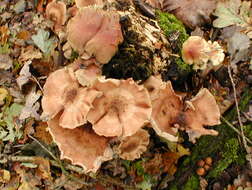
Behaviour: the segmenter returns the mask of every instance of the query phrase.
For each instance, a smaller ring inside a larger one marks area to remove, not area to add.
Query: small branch
[[[231,128],[240,136],[242,137],[242,135],[240,131],[227,120],[222,116],[221,117],[222,121],[224,122]],[[246,141],[251,144],[252,144],[252,141],[248,138],[245,136]]]
[[[237,113],[238,121],[240,126],[241,134],[242,139],[244,147],[246,151],[248,156],[247,155],[247,159],[249,162],[250,167],[252,170],[252,157],[251,157],[252,155],[250,150],[247,144],[246,138],[245,137],[243,128],[243,124],[241,120],[240,112],[237,98],[236,89],[234,81],[232,76],[231,69],[230,65],[228,65],[228,71],[229,77],[231,81],[234,93],[235,104]]]

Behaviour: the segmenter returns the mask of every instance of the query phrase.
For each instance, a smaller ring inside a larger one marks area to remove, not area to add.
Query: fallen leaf
[[[14,103],[9,107],[7,107],[3,113],[0,113],[0,139],[4,141],[7,141],[14,142],[15,138],[20,139],[22,135],[22,131],[20,130],[21,126],[21,125],[18,119],[17,119],[23,107],[22,105],[15,103]]]
[[[39,90],[40,91],[36,91],[36,87],[34,86],[26,97],[25,100],[25,105],[22,110],[19,117],[20,120],[23,120],[28,118],[31,117],[36,118],[34,119],[38,120],[40,119],[40,115],[36,112],[38,111],[40,107],[40,103],[38,101],[42,94],[43,93]]]
[[[45,143],[45,144],[49,144],[48,145],[52,143],[52,138],[50,134],[47,130],[47,123],[45,122],[39,122],[37,126],[35,128],[35,132],[34,136]]]
[[[211,14],[214,10],[216,6],[216,0],[167,0],[163,0],[162,4],[162,10],[165,11],[170,12],[172,13],[186,25],[191,28],[195,28],[196,26],[200,26],[206,23],[210,22],[210,16]]]
[[[28,40],[30,38],[30,34],[29,31],[25,30],[20,31],[17,35],[18,40],[19,39]]]
[[[222,1],[218,1],[216,10],[215,11],[213,14],[218,17],[217,19],[213,21],[213,26],[218,28],[222,28],[233,25],[247,26],[251,26],[250,19],[251,13],[250,8],[251,2],[249,1],[234,0],[226,0]]]
[[[0,29],[0,44],[2,44],[2,45],[6,44],[7,41],[9,36],[9,30],[7,26],[1,26]]]
[[[38,165],[38,167],[36,171],[37,171],[37,175],[43,179],[49,179],[49,181],[52,177],[51,176],[50,168],[50,164],[49,160],[46,159],[42,157],[36,157],[35,161],[34,163]]]
[[[9,55],[5,54],[0,54],[0,69],[8,70],[8,69],[12,68],[12,64],[13,62]]]
[[[8,91],[4,88],[0,88],[0,106],[2,106],[5,102],[3,101],[7,98],[8,94]]]
[[[30,67],[31,61],[27,61],[22,68],[19,74],[21,75],[16,79],[18,85],[21,90],[22,88],[22,86],[27,83],[32,75],[31,75],[30,71]]]
[[[10,181],[11,176],[9,171],[4,169],[0,169],[0,183],[8,183],[6,182]]]
[[[26,61],[35,59],[39,59],[42,58],[42,54],[39,50],[34,48],[34,46],[29,46],[26,48],[22,48],[21,51],[21,55],[19,57],[19,61],[23,62]]]
[[[174,175],[177,170],[177,169],[176,165],[178,160],[181,156],[178,153],[174,152],[168,152],[166,153],[165,153],[162,155],[164,168],[164,172],[166,172],[170,175]]]
[[[18,14],[24,12],[25,10],[26,5],[26,1],[24,0],[21,0],[17,1],[18,2],[14,5],[13,10],[16,11],[14,12]]]
[[[55,46],[54,45],[56,41],[55,42],[55,38],[49,38],[50,35],[49,32],[42,29],[39,29],[37,33],[37,34],[32,36],[32,39],[35,44],[42,52],[46,54],[50,53],[51,49],[52,51]]]

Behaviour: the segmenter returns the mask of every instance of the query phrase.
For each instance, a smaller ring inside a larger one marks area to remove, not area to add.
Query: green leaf
[[[217,7],[214,13],[213,14],[218,17],[217,19],[213,21],[213,26],[218,28],[222,28],[233,25],[240,25],[247,24],[249,16],[251,2],[247,2],[245,1],[241,2],[240,0],[227,0],[225,1],[219,1],[217,5]]]
[[[21,126],[21,124],[18,124],[17,120],[19,115],[20,114],[23,107],[22,105],[15,103],[14,103],[10,106],[12,107],[7,107],[1,115],[0,124],[0,139],[4,141],[9,141],[13,142],[15,139],[15,138],[19,139],[22,135],[22,131],[20,130]]]
[[[37,33],[37,34],[32,36],[32,39],[37,47],[44,53],[46,54],[50,53],[51,50],[53,50],[55,42],[55,39],[53,38],[49,38],[50,35],[49,32],[42,29],[39,29]]]

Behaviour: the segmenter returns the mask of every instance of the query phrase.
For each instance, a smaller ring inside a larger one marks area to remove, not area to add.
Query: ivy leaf
[[[49,32],[42,29],[39,29],[36,35],[34,35],[31,37],[35,44],[42,52],[46,54],[50,53],[50,51],[56,46],[54,45],[56,40],[54,39],[56,38],[49,38],[50,35]]]
[[[250,10],[250,6],[251,2],[245,1],[241,2],[241,0],[228,0],[224,1],[219,1],[217,5],[217,7],[214,13],[213,14],[218,17],[217,19],[213,21],[213,26],[218,28],[222,28],[233,25],[247,25],[249,21],[249,19],[250,13],[249,15]]]
[[[0,139],[4,141],[9,141],[13,142],[15,139],[15,138],[19,139],[22,135],[22,131],[20,129],[20,124],[17,122],[19,114],[20,114],[23,107],[22,105],[15,103],[14,102],[11,106],[6,108],[3,114],[0,114]]]

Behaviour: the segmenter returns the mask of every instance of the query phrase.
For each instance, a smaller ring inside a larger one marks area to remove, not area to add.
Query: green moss
[[[223,123],[213,128],[219,132],[219,136],[202,136],[197,142],[191,149],[191,155],[184,159],[184,161],[180,164],[176,174],[175,182],[182,178],[183,180],[184,175],[190,171],[193,173],[197,167],[196,164],[198,160],[203,159],[209,156],[213,158],[220,157],[220,160],[216,161],[213,166],[212,170],[208,173],[207,177],[208,179],[217,177],[221,174],[223,170],[230,166],[230,164],[236,164],[240,165],[244,164],[245,160],[245,156],[243,147],[239,145],[237,138],[237,133],[224,123]],[[242,97],[239,103],[239,107],[242,112],[245,109],[252,97],[252,93],[251,89],[244,92]],[[236,109],[235,107],[224,117],[231,122],[237,119]]]
[[[180,71],[181,72],[185,72],[187,74],[191,72],[192,72],[192,66],[188,64],[187,64],[180,58],[176,58],[176,61],[175,59],[177,66],[178,64],[178,67]]]
[[[242,164],[245,162],[245,158],[243,154],[242,156],[240,151],[239,151],[241,148],[237,139],[238,138],[231,138],[225,143],[224,148],[222,152],[222,159],[215,164],[213,168],[207,176],[207,178],[218,177],[230,164],[235,163]]]
[[[199,190],[199,183],[200,185],[198,177],[194,175],[192,175],[188,180],[183,189],[184,190]]]
[[[246,125],[244,126],[244,130],[245,136],[249,138],[251,141],[252,139],[252,124],[248,125]]]
[[[160,12],[162,11],[157,11],[156,14],[159,25],[164,32],[171,44],[173,45],[175,54],[176,53],[180,53],[183,43],[189,36],[186,32],[185,28],[182,22],[177,19],[173,14],[166,13]]]

